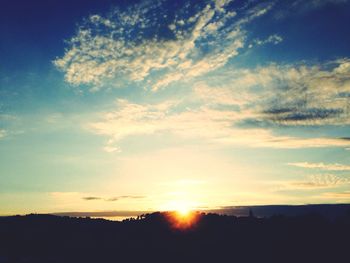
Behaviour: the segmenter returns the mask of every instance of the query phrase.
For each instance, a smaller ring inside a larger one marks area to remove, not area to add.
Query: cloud
[[[118,99],[116,110],[101,115],[101,120],[89,123],[87,127],[91,132],[109,137],[106,147],[118,147],[118,143],[123,139],[129,136],[142,135],[152,135],[162,133],[170,133],[183,138],[193,138],[200,139],[205,142],[213,142],[228,145],[232,144],[237,145],[244,145],[254,147],[291,148],[318,147],[348,147],[350,144],[350,140],[343,138],[307,138],[275,135],[271,130],[259,128],[241,129],[234,125],[247,118],[251,118],[254,115],[248,111],[234,111],[231,109],[217,109],[201,104],[197,107],[191,108],[187,107],[183,108],[179,102],[173,101],[167,101],[156,104],[137,104],[124,100]]]
[[[278,136],[274,135],[270,130],[260,129],[247,129],[246,131],[242,130],[242,137],[220,139],[222,140],[219,141],[223,142],[237,144],[241,144],[256,147],[279,148],[289,149],[308,148],[336,147],[346,147],[350,144],[350,140],[345,140],[341,138],[333,138],[321,137],[309,138],[286,136]]]
[[[252,103],[258,99],[259,97],[250,92],[246,89],[242,89],[238,87],[235,87],[233,82],[227,83],[224,79],[222,84],[214,85],[210,85],[203,81],[196,83],[193,88],[194,92],[194,96],[199,99],[200,99],[203,104],[207,105],[216,106],[216,105],[235,106],[245,109],[245,117],[249,118],[248,114],[249,110],[246,106],[250,103]],[[254,114],[254,111],[249,114]]]
[[[121,151],[119,147],[112,146],[108,145],[107,145],[103,147],[103,150],[106,152],[111,153],[116,152],[114,153],[119,153]]]
[[[288,165],[304,168],[313,169],[317,169],[331,171],[350,171],[350,165],[345,165],[336,163],[332,164],[318,163],[298,162],[294,163],[288,163]]]
[[[240,48],[244,47],[246,39],[245,25],[263,15],[270,10],[271,5],[261,4],[247,10],[243,10],[239,17],[228,1],[217,0],[207,2],[203,1],[196,4],[185,3],[181,8],[177,8],[175,12],[161,1],[154,2],[150,1],[132,6],[125,10],[115,9],[108,15],[104,17],[97,14],[91,16],[78,29],[77,34],[68,41],[69,45],[62,57],[54,60],[56,67],[63,71],[67,82],[74,85],[86,84],[91,86],[95,90],[106,84],[121,85],[126,82],[138,82],[143,81],[144,86],[157,90],[165,87],[175,81],[197,77],[217,69],[225,65],[229,59],[238,55]],[[279,37],[273,35],[267,42],[277,42]]]
[[[294,190],[312,190],[317,189],[334,188],[345,185],[349,184],[349,180],[332,174],[318,174],[314,175],[310,175],[308,176],[303,180],[295,180],[275,182],[270,182],[268,183],[272,183],[277,191]]]
[[[129,195],[125,196],[120,196],[103,199],[106,201],[117,201],[123,199],[142,199],[147,197],[144,196],[132,195]]]
[[[321,196],[328,198],[341,199],[348,199],[349,201],[350,197],[350,191],[345,191],[341,192],[331,192],[325,193]]]
[[[289,16],[299,14],[303,14],[305,13],[313,10],[322,8],[328,5],[336,5],[345,4],[349,2],[349,0],[312,0],[306,1],[300,0],[296,0],[294,1],[286,1],[286,3],[285,4],[282,0],[280,7],[276,12],[274,16],[278,19],[282,19]]]
[[[265,39],[257,39],[249,40],[248,24],[269,12],[276,4],[272,2],[259,3],[252,1],[234,9],[231,1],[217,0],[207,2],[201,1],[196,4],[183,3],[180,7],[172,8],[172,4],[159,1],[142,2],[124,9],[115,9],[105,16],[97,14],[88,17],[70,40],[64,55],[54,61],[55,65],[64,72],[66,81],[74,85],[87,85],[95,90],[106,86],[111,87],[131,83],[156,91],[177,82],[185,82],[189,88],[185,98],[178,101],[165,100],[164,102],[150,104],[133,102],[121,99],[117,100],[115,109],[101,114],[99,118],[87,124],[86,128],[94,133],[107,137],[107,142],[102,149],[107,152],[121,152],[119,142],[129,136],[149,135],[169,133],[182,138],[194,138],[209,142],[218,142],[224,145],[247,145],[253,147],[292,148],[319,147],[349,147],[350,139],[342,137],[326,136],[303,137],[280,135],[276,132],[275,127],[296,126],[349,125],[350,85],[350,60],[346,58],[322,63],[308,63],[280,64],[272,63],[254,68],[236,68],[227,62],[238,55],[242,48],[270,43],[277,44],[283,40],[282,36],[272,34]]]
[[[212,85],[209,87],[195,88],[200,96],[207,94],[213,96],[216,103],[225,105],[234,104],[241,107],[241,111],[250,112],[254,118],[246,118],[243,123],[250,124],[289,126],[342,125],[350,124],[350,60],[347,58],[317,64],[309,65],[305,63],[285,65],[272,64],[262,67],[258,67],[254,69],[228,69],[214,78],[215,82],[221,84]]]
[[[311,137],[280,135],[273,130],[277,127],[296,126],[346,125],[350,124],[349,108],[350,102],[350,60],[346,58],[314,65],[301,64],[281,65],[273,64],[252,69],[226,69],[215,75],[191,82],[191,87],[183,98],[176,100],[166,100],[162,102],[150,104],[144,103],[134,103],[129,100],[117,99],[115,110],[101,114],[99,120],[92,121],[86,126],[89,130],[97,134],[110,137],[104,149],[108,152],[120,151],[118,143],[128,136],[148,135],[170,133],[180,137],[201,139],[208,142],[215,142],[223,144],[245,145],[253,147],[288,148],[331,147],[349,147],[350,139],[346,137],[318,136]]]
[[[0,129],[0,139],[6,136],[7,135],[7,131],[3,129]]]
[[[328,4],[343,4],[348,2],[348,0],[313,0],[305,2],[306,1],[299,0],[297,0],[293,2],[291,6],[292,6],[295,8],[300,10],[301,11],[306,11],[319,8],[324,6]]]
[[[121,196],[118,198],[122,198],[137,199],[141,199],[145,198],[145,196],[135,195],[128,195],[126,196]]]
[[[21,118],[17,115],[6,113],[2,111],[1,102],[0,104],[0,139],[3,138],[16,135],[23,133],[23,131],[20,126]]]
[[[267,38],[262,40],[260,39],[254,39],[252,42],[249,46],[249,48],[251,48],[255,45],[259,46],[263,45],[268,44],[270,43],[275,45],[278,44],[283,41],[283,39],[280,35],[274,34],[272,35],[271,35]]]
[[[124,199],[140,199],[145,198],[145,196],[135,195],[123,195],[125,196],[108,197],[104,197],[92,196],[82,197],[83,200],[88,201],[100,200],[105,201],[112,202]]]
[[[302,188],[311,188],[309,189],[316,188],[331,188],[350,183],[349,182],[349,180],[332,174],[320,174],[318,175],[312,175],[308,176],[306,181],[300,182],[295,182],[291,184],[295,186]]]
[[[101,200],[101,197],[89,196],[87,197],[83,197],[82,199],[87,201],[96,200]]]

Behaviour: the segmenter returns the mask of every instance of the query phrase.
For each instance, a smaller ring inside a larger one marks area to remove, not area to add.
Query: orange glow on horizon
[[[194,227],[200,218],[200,214],[197,212],[192,211],[188,210],[181,210],[177,211],[167,212],[167,218],[173,228],[183,230],[188,229]]]

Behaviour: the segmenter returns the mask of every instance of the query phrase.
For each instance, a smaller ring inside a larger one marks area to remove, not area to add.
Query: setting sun
[[[192,209],[193,211],[193,206],[191,202],[184,200],[178,200],[180,201],[176,201],[172,202],[172,203],[169,208],[170,211],[175,211],[179,216],[184,217],[188,216],[190,213]]]
[[[183,208],[179,208],[176,212],[180,217],[186,217],[190,214],[191,210],[187,207],[181,207]]]
[[[191,210],[187,210],[183,209],[183,210],[172,211],[167,213],[167,218],[173,228],[177,229],[184,230],[191,228],[195,226],[199,219],[200,215],[199,213]]]

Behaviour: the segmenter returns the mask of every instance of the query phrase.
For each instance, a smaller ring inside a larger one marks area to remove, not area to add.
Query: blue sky
[[[4,1],[0,13],[0,135],[0,214],[37,212],[167,210],[186,206],[192,208],[213,208],[234,205],[327,203],[342,203],[350,201],[350,44],[350,2],[345,0],[281,1],[111,1]]]

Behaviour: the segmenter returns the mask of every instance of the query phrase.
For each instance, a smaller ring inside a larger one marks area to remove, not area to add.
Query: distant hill
[[[231,206],[223,207],[220,209],[208,210],[214,213],[230,215],[239,216],[247,216],[249,213],[251,210],[255,216],[260,217],[270,217],[275,215],[294,216],[298,216],[310,214],[315,213],[323,216],[329,219],[334,219],[339,217],[347,213],[350,209],[350,204],[312,204],[308,205],[271,205],[249,206]]]
[[[272,205],[250,206],[229,206],[218,208],[220,209],[199,210],[200,212],[209,213],[215,213],[223,215],[244,216],[248,216],[250,211],[257,217],[270,217],[276,215],[294,216],[303,215],[314,213],[320,214],[328,219],[333,219],[343,215],[350,209],[350,204],[312,204],[308,205]],[[67,212],[53,213],[53,215],[77,217],[107,218],[109,219],[118,220],[122,218],[136,217],[142,214],[153,213],[149,211],[111,211],[93,212]]]
[[[258,218],[253,215],[241,217],[213,214],[195,213],[195,223],[188,228],[176,228],[169,218],[173,218],[174,214],[169,212],[161,213],[159,212],[143,215],[136,219],[131,219],[118,222],[99,219],[63,217],[51,215],[36,215],[0,217],[0,263],[20,262],[33,263],[40,263],[123,262],[271,262],[287,263],[292,262],[349,262],[350,209],[341,215],[331,220],[317,213],[313,213],[295,216],[273,216],[269,218]]]

